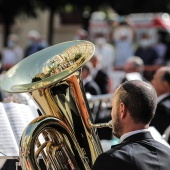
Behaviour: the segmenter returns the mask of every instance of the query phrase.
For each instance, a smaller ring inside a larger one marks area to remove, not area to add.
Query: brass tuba
[[[44,163],[47,170],[90,170],[92,167],[94,162],[99,154],[102,153],[102,148],[97,134],[96,127],[100,127],[111,126],[111,123],[97,124],[93,124],[92,114],[91,113],[83,86],[81,76],[81,69],[84,64],[89,61],[94,52],[95,48],[91,42],[78,40],[76,41],[72,41],[66,42],[49,47],[34,54],[26,58],[7,71],[1,82],[1,88],[8,93],[27,93],[32,97],[41,113],[41,115],[30,123],[26,128],[23,133],[20,144],[20,163],[23,170],[36,170],[40,169],[39,160],[43,160]]]

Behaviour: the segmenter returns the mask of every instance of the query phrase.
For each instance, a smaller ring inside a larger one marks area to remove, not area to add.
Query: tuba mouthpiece
[[[92,127],[97,128],[102,128],[107,127],[112,128],[112,120],[111,120],[108,122],[104,123],[100,123],[94,124],[89,120],[89,123]]]

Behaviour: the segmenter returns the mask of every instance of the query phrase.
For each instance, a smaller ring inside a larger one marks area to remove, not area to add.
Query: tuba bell
[[[42,160],[47,170],[90,170],[99,154],[103,153],[96,129],[102,127],[111,127],[111,122],[100,124],[93,124],[93,120],[84,89],[81,77],[81,70],[83,65],[90,59],[94,52],[95,48],[91,42],[87,41],[78,40],[76,41],[72,41],[66,42],[52,46],[31,55],[20,62],[7,71],[1,81],[1,87],[5,92],[12,93],[28,93],[35,102],[41,114],[41,115],[28,124],[21,137],[19,154],[21,167],[25,170],[37,170],[41,169],[39,162]]]

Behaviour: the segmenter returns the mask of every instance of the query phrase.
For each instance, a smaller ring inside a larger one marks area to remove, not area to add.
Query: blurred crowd
[[[116,88],[122,83],[129,80],[134,80],[136,79],[145,81],[151,83],[154,87],[157,93],[157,103],[158,103],[156,112],[155,116],[150,124],[152,126],[170,143],[170,84],[170,69],[169,60],[170,62],[169,46],[163,40],[162,34],[158,31],[153,34],[151,34],[149,30],[142,31],[137,37],[135,28],[132,23],[125,19],[123,23],[114,23],[114,28],[111,35],[111,40],[107,38],[105,34],[101,32],[96,33],[93,38],[88,36],[88,32],[82,29],[78,30],[76,37],[78,39],[88,40],[92,41],[95,45],[95,52],[90,61],[83,67],[82,72],[82,76],[84,85],[86,92],[92,95],[97,95],[99,96],[103,94],[113,93]],[[111,108],[105,109],[100,108],[99,112],[95,118],[96,123],[99,123],[108,121],[111,119],[110,114],[102,113],[110,110],[111,112]],[[112,138],[112,131],[108,129],[98,129],[99,136],[101,140],[104,139]],[[100,116],[103,114],[104,116]],[[110,134],[109,136],[108,131]]]
[[[6,47],[2,48],[0,52],[0,71],[1,77],[2,77],[4,73],[10,69],[11,67],[15,65],[28,56],[34,53],[47,47],[48,47],[48,44],[45,36],[40,34],[37,30],[32,30],[28,32],[27,37],[27,41],[24,48],[22,48],[19,44],[19,37],[15,34],[11,33],[8,37],[7,43]],[[0,101],[4,101],[8,95],[8,94],[4,92],[1,89],[0,97]]]
[[[1,72],[6,71],[13,66],[19,62],[26,57],[48,46],[48,44],[46,40],[44,35],[40,35],[40,33],[39,32],[35,30],[32,30],[28,32],[27,38],[27,42],[24,48],[20,47],[19,42],[19,37],[15,34],[11,33],[8,37],[7,43],[6,47],[2,48],[0,52],[1,66]]]
[[[111,33],[109,37],[103,32],[98,32],[91,38],[88,31],[81,28],[76,31],[73,35],[73,40],[88,40],[94,43],[95,47],[95,51],[89,62],[82,67],[82,77],[85,91],[91,95],[106,95],[114,92],[115,89],[122,83],[129,80],[138,79],[152,83],[157,91],[158,97],[158,112],[156,117],[152,125],[156,127],[159,132],[163,135],[166,129],[170,124],[170,68],[169,63],[170,59],[169,48],[167,44],[162,41],[162,36],[158,30],[155,35],[149,33],[151,32],[144,30],[137,38],[135,26],[126,18],[123,23],[117,22],[113,24]],[[46,40],[46,37],[35,30],[31,30],[27,35],[28,41],[23,50],[18,44],[19,37],[14,34],[10,34],[8,38],[7,46],[0,51],[1,57],[1,77],[9,69],[23,59],[32,54],[49,46]],[[16,98],[11,98],[1,90],[0,96],[0,100],[6,102],[11,100],[15,102]],[[109,115],[100,117],[101,114],[95,113],[98,115],[95,121],[98,122],[106,121],[111,119],[109,109]],[[100,139],[106,139],[111,138],[112,134],[109,130],[110,136],[105,132],[101,134]],[[159,83],[154,83],[159,79]],[[102,109],[97,110],[102,112]],[[106,112],[105,108],[104,112]]]

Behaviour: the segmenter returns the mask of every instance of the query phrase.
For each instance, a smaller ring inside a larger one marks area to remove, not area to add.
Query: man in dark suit
[[[102,95],[103,94],[108,94],[109,92],[109,77],[105,70],[102,69],[101,65],[100,54],[97,52],[96,51],[90,60],[90,62],[92,66],[92,76],[94,81],[96,82],[100,89]],[[106,114],[109,113],[111,108],[102,108],[102,101],[98,106],[96,114],[95,123],[103,123],[109,121],[111,118],[110,114]],[[99,128],[97,129],[99,137],[102,141],[102,139],[110,140],[112,137],[112,132],[110,128]]]
[[[101,93],[101,94],[105,94],[109,93],[109,78],[106,72],[101,68],[99,56],[96,55],[98,54],[94,54],[90,60],[91,63],[93,68],[92,76],[94,80],[98,85],[100,89]]]
[[[157,52],[153,46],[152,39],[152,37],[148,34],[150,33],[145,32],[141,34],[141,39],[139,41],[139,45],[135,52],[135,55],[140,57],[143,61],[145,66],[146,65],[151,65],[156,64],[157,61],[159,57]]]
[[[84,88],[86,93],[90,93],[92,95],[97,95],[101,94],[100,88],[99,87],[95,81],[93,79],[91,75],[91,66],[87,64],[83,66],[82,69],[82,76]]]
[[[147,81],[143,74],[144,70],[144,65],[143,61],[140,57],[136,56],[133,56],[127,60],[124,66],[125,76],[122,80],[122,82],[120,83],[122,83],[126,81],[133,80],[140,80]]]
[[[150,125],[155,127],[159,132],[162,136],[166,129],[170,124],[170,67],[168,66],[164,66],[157,70],[155,74],[154,75],[152,82],[153,85],[156,90],[158,98],[157,99],[157,103],[158,101],[156,112],[154,117]]]
[[[156,108],[157,104],[156,100],[157,98],[156,92],[152,85],[144,81],[138,80],[134,80],[130,81],[127,81],[119,86],[115,92],[112,104],[112,110],[111,114],[112,118],[112,129],[113,133],[116,137],[120,138],[120,143],[114,146],[109,150],[101,154],[96,160],[92,169],[95,170],[114,170],[112,169],[125,170],[129,169],[132,170],[153,170],[158,169],[165,170],[169,170],[170,164],[169,157],[170,159],[170,148],[155,140],[153,138],[151,134],[148,130],[149,124],[155,113]]]

